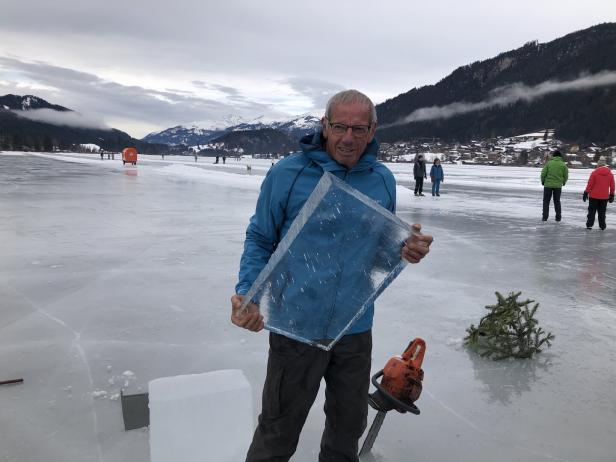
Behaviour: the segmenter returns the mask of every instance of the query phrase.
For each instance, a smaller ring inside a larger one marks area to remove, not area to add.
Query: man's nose
[[[346,143],[350,143],[354,142],[354,137],[351,126],[348,126],[342,138],[342,142],[343,141]]]

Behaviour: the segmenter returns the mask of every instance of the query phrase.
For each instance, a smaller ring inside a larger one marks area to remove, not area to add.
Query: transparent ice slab
[[[379,204],[331,174],[325,173],[310,196],[266,265],[246,295],[244,309],[250,300],[258,305],[267,329],[297,340],[329,350],[367,310],[374,301],[402,270],[407,263],[400,256],[402,245],[411,233],[410,226]]]

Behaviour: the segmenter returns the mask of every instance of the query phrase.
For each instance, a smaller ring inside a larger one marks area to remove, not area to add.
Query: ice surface
[[[374,201],[331,174],[326,172],[304,205],[287,233],[246,295],[245,305],[251,301],[258,305],[267,329],[310,344],[329,350],[365,312],[368,307],[398,275],[407,263],[400,256],[401,249],[410,232],[411,227]]]
[[[241,370],[221,370],[206,373],[160,378],[149,382],[150,432],[151,462],[194,462],[206,460],[221,462],[236,462],[243,459],[252,439],[253,427],[253,414],[251,386]]]
[[[149,380],[223,369],[242,369],[251,385],[253,402],[259,403],[267,364],[267,335],[248,332],[230,324],[230,306],[247,223],[254,209],[259,190],[259,178],[270,166],[270,160],[252,160],[252,177],[242,162],[214,165],[184,157],[141,156],[137,168],[91,155],[0,154],[0,380],[24,377],[24,384],[0,386],[0,462],[146,462],[150,461],[148,430],[124,431],[120,402],[112,399],[126,383],[125,370],[135,373],[124,393],[147,393]],[[586,206],[580,198],[591,170],[570,170],[570,178],[563,191],[563,222],[541,222],[542,189],[537,168],[444,165],[445,177],[440,198],[412,196],[411,164],[388,164],[398,178],[397,215],[407,223],[422,223],[422,232],[436,237],[428,258],[401,274],[377,300],[373,333],[373,374],[418,335],[426,340],[425,377],[419,416],[388,413],[372,451],[362,462],[437,461],[475,462],[554,461],[614,462],[616,447],[616,307],[616,206],[608,204],[606,231],[585,230]],[[465,328],[485,314],[484,306],[495,302],[494,292],[515,290],[541,303],[536,316],[543,328],[557,335],[552,347],[529,361],[493,362],[469,353],[461,344]],[[293,462],[315,462],[323,428],[324,390],[320,391],[306,422]],[[91,392],[108,391],[108,397],[95,399]],[[261,410],[254,408],[253,423]]]

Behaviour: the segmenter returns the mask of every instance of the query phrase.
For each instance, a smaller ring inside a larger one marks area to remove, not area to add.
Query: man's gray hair
[[[341,104],[348,104],[359,103],[365,105],[369,112],[369,124],[371,125],[377,122],[377,115],[375,107],[372,101],[364,94],[356,90],[353,89],[349,90],[345,90],[338,93],[331,97],[327,103],[325,114],[325,117],[331,120],[332,108]]]

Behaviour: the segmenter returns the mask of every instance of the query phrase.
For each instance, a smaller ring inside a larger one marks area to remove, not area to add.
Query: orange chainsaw
[[[372,424],[360,451],[360,456],[370,452],[383,422],[387,412],[394,409],[402,413],[410,412],[417,415],[421,412],[414,404],[421,394],[424,373],[421,368],[423,361],[426,347],[424,339],[416,338],[408,346],[402,355],[392,357],[386,364],[384,368],[372,376],[372,383],[376,388],[375,392],[369,395],[368,402],[377,412]],[[377,380],[382,377],[380,384]]]

